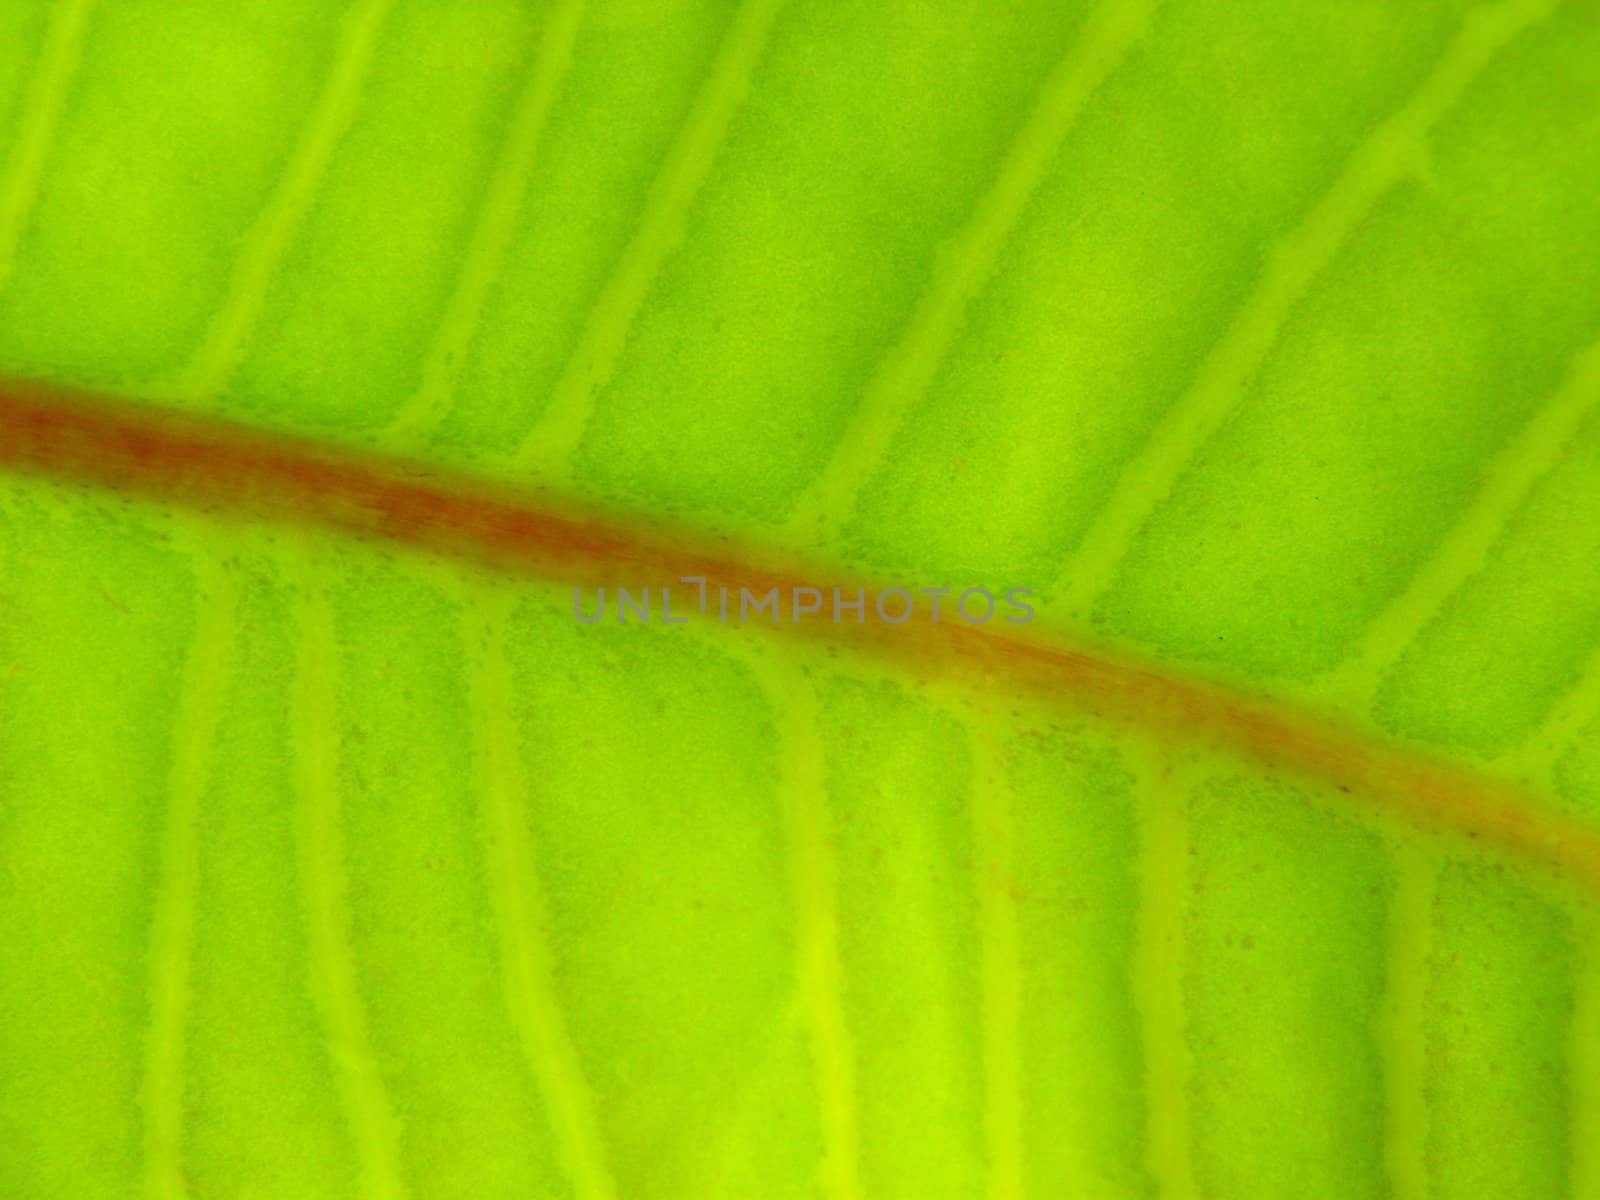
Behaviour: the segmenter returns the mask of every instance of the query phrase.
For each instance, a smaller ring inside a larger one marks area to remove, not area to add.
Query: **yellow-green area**
[[[1600,821],[1600,4],[1595,0],[1017,0],[473,0],[7,0],[0,8],[0,368],[536,484],[917,586],[1034,588],[1040,623],[1337,714],[1358,728],[1527,785],[1540,803]],[[1303,780],[981,686],[937,681],[735,628],[575,622],[568,588],[500,579],[309,529],[260,529],[39,481],[0,480],[0,1196],[29,1200],[575,1197],[579,1200],[1276,1200],[1596,1200],[1600,1195],[1600,907],[1479,843],[1415,833]]]

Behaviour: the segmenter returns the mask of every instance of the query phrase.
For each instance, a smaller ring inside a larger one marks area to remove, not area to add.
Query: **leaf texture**
[[[1041,628],[1353,727],[1366,745],[1431,755],[1526,796],[1531,819],[1600,828],[1600,53],[1596,0],[1303,3],[679,0],[11,1],[0,13],[0,370],[422,462],[804,557],[825,581],[847,571],[912,587],[1033,588]],[[1488,837],[1416,826],[1311,775],[1025,689],[728,624],[577,623],[566,579],[526,579],[302,524],[227,520],[211,509],[8,473],[0,489],[0,1194],[33,1197],[1035,1198],[1600,1198],[1600,922],[1592,889]]]

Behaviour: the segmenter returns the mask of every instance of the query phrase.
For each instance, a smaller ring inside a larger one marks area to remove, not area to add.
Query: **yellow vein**
[[[1590,907],[1579,916],[1585,935],[1568,1044],[1568,1078],[1571,1091],[1572,1133],[1572,1194],[1575,1200],[1600,1200],[1600,916]]]
[[[1408,837],[1394,847],[1393,860],[1397,884],[1388,915],[1386,993],[1378,1040],[1383,1073],[1385,1165],[1393,1200],[1426,1200],[1430,1194],[1426,1157],[1429,1124],[1426,1097],[1427,1060],[1424,1021],[1436,875],[1435,862],[1427,850]]]
[[[253,228],[247,234],[232,273],[226,296],[180,385],[203,400],[229,376],[258,317],[276,269],[312,203],[335,148],[351,122],[382,25],[392,0],[360,0],[347,16],[328,79],[287,166]]]
[[[982,1052],[985,1069],[984,1123],[990,1169],[988,1194],[991,1200],[1021,1200],[1025,1191],[1023,1177],[1022,956],[1015,888],[1013,798],[1006,772],[1002,723],[991,714],[970,718],[974,767],[972,815],[976,874],[978,889]]]
[[[513,682],[504,649],[511,592],[464,592],[463,597],[473,720],[475,785],[480,803],[489,888],[500,946],[505,1002],[526,1066],[545,1101],[575,1195],[582,1200],[613,1200],[619,1194],[610,1168],[594,1096],[577,1049],[570,1036],[554,977],[547,939],[548,924],[537,873],[535,849],[527,829],[524,808],[530,793],[517,743]]]
[[[1566,451],[1586,416],[1600,403],[1600,344],[1597,340],[1576,357],[1561,387],[1528,423],[1510,446],[1489,465],[1484,485],[1439,546],[1402,592],[1364,635],[1352,655],[1329,681],[1329,690],[1363,709],[1369,708],[1381,676],[1449,598],[1471,576],[1481,569],[1519,506]]]
[[[799,928],[797,951],[797,988],[801,1015],[812,1041],[823,1141],[823,1195],[830,1200],[858,1200],[865,1195],[861,1182],[855,1053],[843,1006],[843,960],[838,941],[837,893],[825,774],[826,755],[820,735],[815,688],[804,673],[762,646],[736,651],[753,674],[774,717],[780,742],[779,789],[789,857],[789,882]]]
[[[1105,0],[1091,15],[1082,34],[1047,76],[1032,109],[1005,156],[998,173],[946,253],[941,255],[899,338],[879,364],[866,389],[854,421],[823,472],[798,503],[788,522],[792,534],[816,538],[846,516],[868,475],[885,457],[911,406],[932,381],[940,363],[960,327],[969,305],[987,282],[995,263],[1059,148],[1098,88],[1126,58],[1147,27],[1152,4],[1141,0]]]
[[[1547,795],[1556,792],[1554,772],[1560,755],[1577,741],[1600,717],[1600,646],[1590,654],[1573,685],[1557,700],[1538,728],[1518,745],[1502,756],[1497,763],[1504,771],[1525,777]]]
[[[145,1047],[140,1101],[144,1119],[145,1194],[153,1200],[167,1200],[188,1194],[181,1162],[181,1140],[184,1097],[185,1035],[189,1001],[197,870],[196,826],[203,792],[211,773],[214,745],[235,631],[236,591],[231,575],[204,545],[198,550],[198,620],[185,665],[174,734],[167,815],[162,840],[150,953],[150,1028]]]
[[[1505,44],[1556,9],[1559,0],[1511,0],[1471,11],[1442,57],[1404,106],[1380,123],[1354,152],[1336,181],[1271,253],[1258,280],[1216,344],[1208,351],[1187,391],[1173,405],[1125,470],[1069,565],[1059,599],[1080,619],[1087,619],[1092,602],[1109,586],[1132,538],[1170,493],[1179,475],[1238,403],[1248,382],[1269,353],[1291,313],[1354,230],[1365,219],[1382,196],[1410,170],[1422,150],[1425,137]]]
[[[398,440],[424,440],[447,413],[458,372],[478,326],[486,298],[499,273],[514,230],[541,140],[570,64],[586,0],[563,0],[551,15],[484,198],[457,281],[425,361],[418,390],[394,422],[390,433]]]
[[[744,0],[723,40],[714,63],[653,184],[634,234],[600,293],[544,413],[516,453],[517,466],[560,480],[568,474],[572,457],[588,423],[593,397],[610,379],[635,318],[664,261],[682,240],[690,207],[709,172],[733,116],[742,101],[773,24],[785,0]]]
[[[53,7],[52,18],[30,85],[12,145],[5,176],[0,181],[0,288],[4,285],[14,265],[16,252],[36,199],[52,141],[55,136],[65,98],[78,65],[94,0],[64,0]]]
[[[1193,1200],[1198,1194],[1193,1175],[1188,1098],[1191,1071],[1184,997],[1185,944],[1188,909],[1188,794],[1192,771],[1179,771],[1156,750],[1156,761],[1139,765],[1137,791],[1139,838],[1138,906],[1133,966],[1133,987],[1143,1046],[1146,1119],[1146,1163],[1162,1200]]]
[[[332,608],[308,549],[291,557],[287,566],[299,583],[297,671],[291,715],[296,811],[296,841],[307,926],[312,995],[329,1045],[338,1089],[351,1124],[361,1171],[363,1194],[376,1200],[398,1200],[408,1194],[401,1174],[398,1126],[370,1042],[365,1013],[358,989],[348,927],[349,918],[344,871],[345,856],[340,829],[335,665],[339,653]]]

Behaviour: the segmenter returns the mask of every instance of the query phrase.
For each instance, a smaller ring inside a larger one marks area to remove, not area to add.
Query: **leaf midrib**
[[[195,508],[334,529],[568,584],[661,587],[695,575],[735,593],[806,586],[851,593],[875,581],[758,548],[706,541],[690,531],[639,526],[549,495],[515,491],[435,466],[247,428],[218,418],[167,413],[37,384],[0,384],[0,466]],[[1188,678],[1160,664],[1138,662],[1087,641],[1038,636],[1018,630],[935,622],[920,602],[916,617],[901,626],[779,623],[773,630],[884,657],[927,676],[954,673],[1025,689],[1053,702],[1073,704],[1179,741],[1216,742],[1256,760],[1320,779],[1351,798],[1499,845],[1600,891],[1600,833],[1548,809],[1536,796],[1507,782],[1361,731],[1309,709]]]

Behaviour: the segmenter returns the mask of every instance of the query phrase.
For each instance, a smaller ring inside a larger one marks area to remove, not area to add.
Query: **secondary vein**
[[[214,547],[203,543],[196,548],[198,612],[197,628],[189,648],[174,729],[168,808],[161,847],[150,950],[150,1027],[145,1047],[141,1100],[144,1119],[145,1191],[149,1200],[172,1200],[189,1194],[180,1158],[184,1104],[185,1036],[190,1001],[193,936],[198,872],[196,834],[202,795],[209,779],[235,632],[237,596],[233,575],[216,560]]]
[[[1090,527],[1063,578],[1057,597],[1082,620],[1113,580],[1133,538],[1171,492],[1180,474],[1236,407],[1248,383],[1272,349],[1291,314],[1352,233],[1385,194],[1411,169],[1428,131],[1452,108],[1469,85],[1513,38],[1557,10],[1559,0],[1506,0],[1496,6],[1472,10],[1441,58],[1405,104],[1385,120],[1355,149],[1340,175],[1268,257],[1260,277],[1200,365],[1194,379],[1120,475],[1110,497]]]

